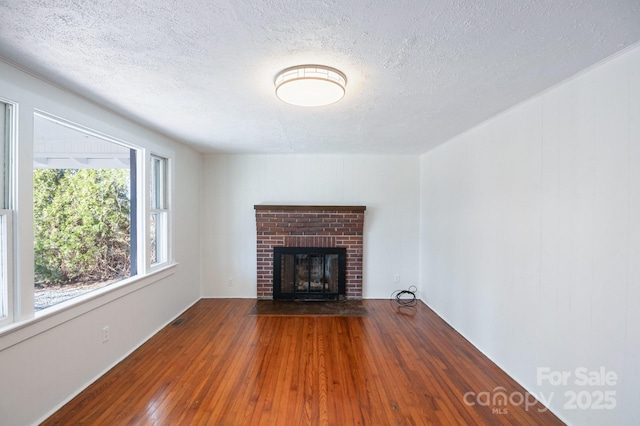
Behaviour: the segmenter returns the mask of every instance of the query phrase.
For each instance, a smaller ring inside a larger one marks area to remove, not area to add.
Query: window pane
[[[151,209],[162,209],[166,208],[165,203],[165,167],[166,159],[154,156],[151,156],[151,180],[150,189]]]
[[[131,199],[132,175],[130,171],[130,148],[36,115],[34,121],[34,205],[35,309],[39,310],[78,296],[131,276],[132,239],[131,226],[132,204],[136,201]]]
[[[152,154],[150,164],[150,199],[151,213],[149,217],[149,264],[152,266],[157,264],[166,262],[168,259],[168,217],[166,193],[167,171],[167,159],[153,155]]]
[[[11,105],[0,102],[0,209],[4,209],[11,208],[9,200],[10,193],[9,188],[11,168],[11,151],[11,121],[13,111],[13,107]]]
[[[158,237],[159,213],[152,213],[150,216],[150,263],[154,264],[159,262],[158,249]]]
[[[12,262],[10,240],[12,232],[10,225],[10,219],[11,211],[7,210],[2,210],[0,213],[0,323],[10,322],[11,309],[9,305],[11,297],[10,271]],[[12,129],[11,127],[13,110],[11,105],[0,102],[0,209],[11,208],[10,196],[11,158],[11,147]]]
[[[5,214],[1,214],[0,217],[0,320],[8,318],[8,305],[9,301],[8,294],[9,287],[8,278],[8,263],[9,259],[7,247],[8,239],[7,218]]]
[[[167,262],[167,225],[168,212],[152,212],[150,215],[150,231],[149,235],[150,241],[150,246],[149,259],[151,265]]]
[[[150,194],[151,208],[156,209],[160,208],[159,200],[158,199],[159,195],[159,191],[158,184],[159,186],[158,171],[158,167],[159,159],[155,158],[156,157],[151,157],[151,171]]]

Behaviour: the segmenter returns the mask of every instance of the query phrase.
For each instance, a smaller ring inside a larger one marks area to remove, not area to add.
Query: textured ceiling
[[[166,135],[191,144],[203,152],[268,153],[421,153],[640,40],[640,1],[607,0],[452,0],[448,1],[330,0],[307,1],[293,0],[85,0],[0,0],[0,56],[49,80],[85,96]],[[310,109],[286,105],[274,96],[273,78],[282,68],[305,63],[327,64],[343,71],[348,77],[347,94],[338,104]]]

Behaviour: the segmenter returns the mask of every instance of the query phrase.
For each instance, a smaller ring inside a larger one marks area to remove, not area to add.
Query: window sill
[[[174,263],[153,271],[144,276],[136,276],[93,291],[35,313],[34,317],[10,324],[0,329],[0,351],[10,347],[39,334],[91,311],[174,274],[178,264]]]

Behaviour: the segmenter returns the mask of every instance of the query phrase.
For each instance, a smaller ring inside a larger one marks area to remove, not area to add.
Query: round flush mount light
[[[287,103],[299,106],[310,107],[329,105],[338,101],[344,96],[347,79],[344,73],[334,68],[321,65],[301,65],[285,69],[278,73],[274,81],[276,96],[281,100]]]

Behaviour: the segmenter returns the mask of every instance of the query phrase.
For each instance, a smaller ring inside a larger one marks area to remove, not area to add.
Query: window
[[[10,296],[12,292],[11,273],[12,252],[11,241],[11,231],[12,231],[10,211],[4,209],[0,211],[0,299],[0,324],[11,321],[11,311]]]
[[[28,117],[17,117],[18,105],[0,98],[0,330],[14,322],[54,312],[54,306],[64,303],[64,308],[82,304],[88,293],[117,283],[146,285],[154,280],[144,280],[172,263],[171,170],[173,152],[147,141],[137,146],[39,111]],[[33,117],[33,141],[25,140],[19,145],[17,129],[20,119],[30,121]],[[33,223],[33,249],[29,241],[31,233],[22,233],[23,225]],[[28,211],[33,206],[33,217],[16,213],[17,206],[24,212]],[[32,188],[32,198],[27,189]],[[26,149],[32,149],[32,156]]]
[[[34,309],[38,311],[130,277],[136,274],[137,251],[135,226],[136,186],[135,165],[137,150],[104,136],[59,120],[37,114],[34,118],[34,162],[33,185],[34,229]]]
[[[15,108],[12,104],[0,102],[0,326],[13,321],[13,279],[12,275],[13,263],[12,241],[13,237],[12,214],[12,174],[13,170],[12,161],[12,150],[14,138],[14,114]]]
[[[151,154],[150,167],[150,203],[149,226],[149,263],[151,267],[168,262],[169,260],[169,227],[168,188],[167,179],[168,159]]]

